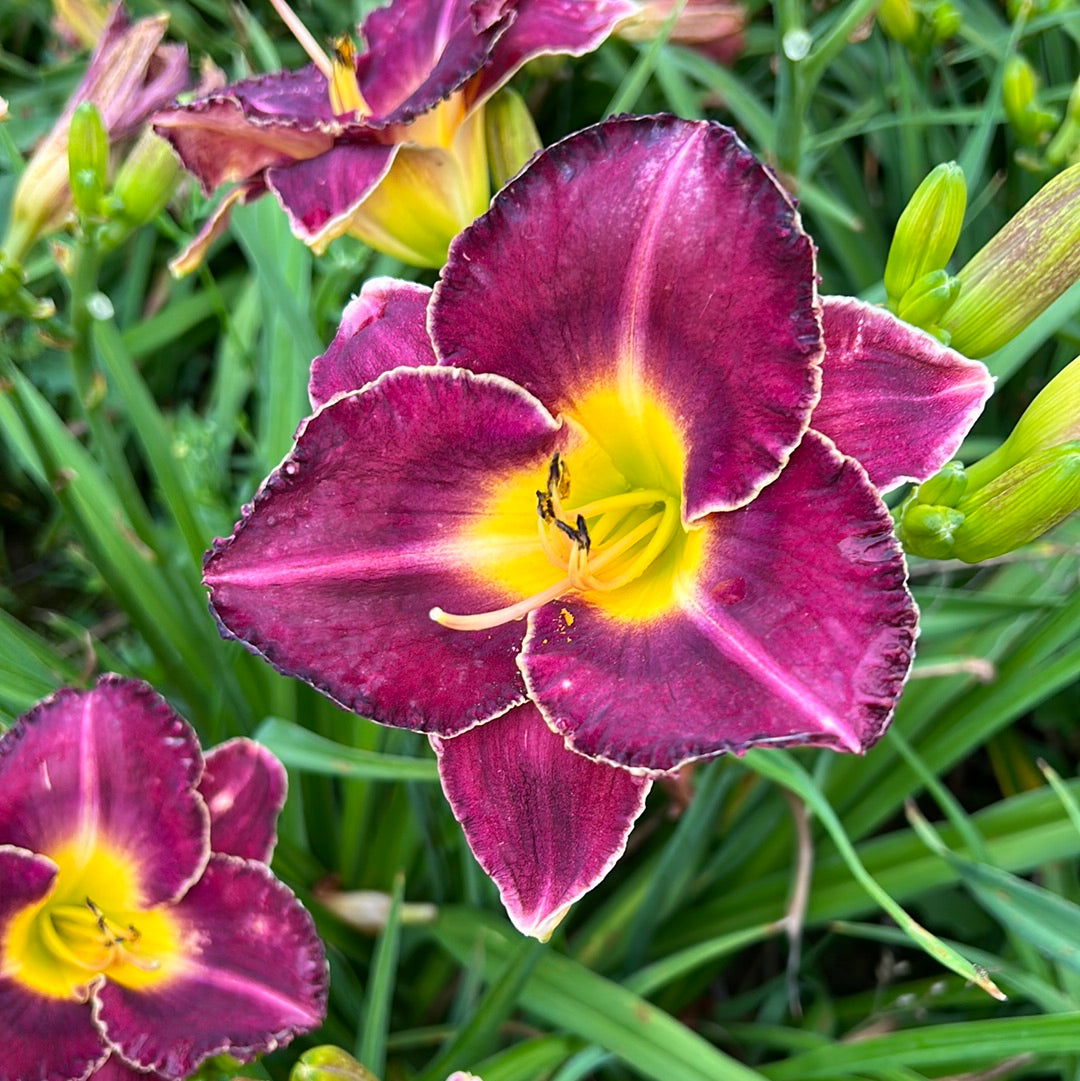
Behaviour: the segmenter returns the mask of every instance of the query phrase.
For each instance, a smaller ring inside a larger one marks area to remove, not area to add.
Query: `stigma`
[[[575,505],[571,497],[571,479],[568,464],[558,452],[549,461],[544,487],[536,491],[537,541],[549,563],[562,573],[557,581],[506,607],[482,613],[454,614],[437,607],[430,610],[430,619],[449,629],[483,631],[526,617],[529,613],[572,592],[586,594],[608,594],[640,579],[667,549],[681,529],[680,504],[673,495],[655,487],[623,491]]]

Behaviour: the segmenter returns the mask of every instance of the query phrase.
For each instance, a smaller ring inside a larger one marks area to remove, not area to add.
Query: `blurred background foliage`
[[[302,1048],[331,1041],[355,1053],[378,1078],[442,1081],[452,1068],[469,1068],[489,1081],[805,1079],[1080,1078],[1080,635],[1080,529],[1074,519],[1029,547],[981,567],[911,559],[912,584],[923,612],[918,662],[889,735],[863,760],[816,752],[761,752],[700,765],[657,788],[617,870],[573,911],[547,946],[515,935],[442,799],[425,740],[356,719],[217,636],[199,581],[200,555],[285,452],[306,406],[307,363],[329,343],[343,306],[369,275],[435,279],[343,238],[316,260],[293,236],[270,198],[235,211],[229,233],[198,272],[176,282],[164,266],[204,220],[209,202],[186,183],[157,218],[102,261],[82,372],[49,324],[7,315],[0,347],[0,724],[64,683],[86,685],[102,670],[148,679],[212,742],[255,733],[287,762],[291,786],[274,867],[312,909],[332,956],[331,1012],[322,1030],[242,1073],[281,1080]],[[611,112],[667,111],[728,122],[798,193],[806,225],[820,247],[821,290],[878,300],[891,232],[912,190],[935,163],[956,159],[968,180],[968,211],[952,269],[960,267],[1062,165],[1046,159],[1080,69],[1080,7],[1072,0],[1009,5],[982,0],[878,6],[875,2],[750,1],[727,63],[672,42],[611,40],[591,57],[537,61],[516,79],[546,144]],[[0,129],[0,221],[26,154],[51,125],[85,68],[86,52],[65,43],[45,0],[16,0],[0,7],[0,91],[10,110]],[[1080,352],[1080,290],[1075,286],[1015,340],[988,358],[998,389],[960,456],[969,461],[996,447],[1040,388]],[[133,16],[168,10],[171,36],[236,77],[304,60],[266,3],[216,0],[135,0]],[[65,311],[71,238],[36,245],[24,265],[29,290]],[[312,0],[297,9],[318,39],[333,38],[374,4]],[[1048,124],[1018,122],[1004,79],[1016,57],[1031,67]],[[952,948],[1009,996],[1001,1002],[941,963]],[[357,926],[357,889],[391,895],[372,927]]]

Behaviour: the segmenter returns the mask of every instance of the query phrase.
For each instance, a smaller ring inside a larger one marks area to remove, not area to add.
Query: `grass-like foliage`
[[[87,687],[104,671],[145,679],[196,727],[204,746],[252,735],[283,760],[291,782],[272,867],[310,909],[330,954],[330,1007],[322,1029],[240,1070],[240,1076],[283,1081],[304,1048],[330,1042],[351,1051],[379,1081],[442,1081],[457,1068],[491,1081],[705,1081],[1080,1077],[1080,524],[1073,518],[1031,545],[977,566],[910,557],[910,581],[922,614],[917,660],[890,731],[865,758],[820,751],[757,750],[696,765],[654,790],[622,861],[542,945],[515,933],[442,797],[427,740],[346,713],[219,635],[199,579],[203,553],[287,451],[307,403],[308,362],[329,345],[344,306],[368,277],[436,279],[344,237],[316,257],[296,239],[272,197],[235,207],[228,230],[196,273],[174,280],[166,265],[206,218],[208,200],[186,181],[156,217],[92,259],[69,227],[33,247],[22,263],[26,294],[54,301],[55,316],[10,309],[0,327],[0,728],[61,685]],[[907,44],[885,34],[873,0],[747,2],[745,29],[729,64],[668,40],[611,40],[583,59],[542,58],[514,78],[546,145],[611,113],[667,112],[728,123],[798,196],[804,224],[817,243],[821,292],[884,301],[882,274],[896,221],[918,183],[938,162],[958,161],[969,191],[954,273],[1066,162],[1047,160],[1080,68],[1080,10],[1072,0],[956,0],[957,21],[934,40],[929,2],[909,9],[923,31]],[[9,116],[0,126],[0,222],[5,221],[25,158],[58,116],[85,68],[87,52],[64,41],[46,0],[29,0],[0,9],[0,88]],[[959,456],[973,462],[1003,441],[1035,394],[1080,351],[1080,285],[1075,285],[987,362],[997,389]],[[170,39],[214,60],[232,78],[304,62],[300,50],[265,0],[136,0],[132,16],[168,12]],[[1059,117],[1043,129],[1006,118],[1004,77],[1014,57],[1025,57],[1038,78],[1037,107]],[[319,40],[330,40],[375,5],[307,0],[297,10]],[[364,920],[354,890],[385,895]]]

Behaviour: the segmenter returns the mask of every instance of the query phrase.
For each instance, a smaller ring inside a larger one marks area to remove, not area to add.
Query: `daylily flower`
[[[230,538],[216,542],[204,570],[222,632],[361,715],[431,736],[449,802],[518,928],[542,938],[619,857],[654,774],[752,745],[812,745],[860,753],[882,735],[909,669],[916,622],[902,556],[877,489],[930,475],[952,454],[991,390],[986,370],[886,312],[854,300],[817,296],[814,248],[789,197],[730,130],[715,124],[656,117],[614,119],[570,137],[539,156],[454,243],[436,290],[376,279],[346,310],[337,339],[312,366],[313,415],[301,425],[294,449],[261,487]]]
[[[490,194],[483,108],[488,98],[530,59],[547,54],[581,55],[596,48],[619,20],[635,9],[630,0],[396,0],[370,13],[359,28],[365,51],[355,54],[347,39],[340,41],[334,59],[325,58],[314,41],[306,43],[315,63],[297,71],[285,71],[241,81],[203,98],[159,112],[154,123],[208,193],[225,183],[238,181],[191,246],[174,264],[182,272],[196,265],[212,238],[223,229],[231,205],[271,191],[285,210],[293,233],[319,253],[335,238],[347,233],[410,264],[441,267],[451,239],[486,208]]]
[[[0,1059],[0,1081],[55,1081],[91,1078],[107,1081],[186,1078],[205,1058],[226,1052],[243,1062],[319,1025],[326,1006],[326,959],[310,917],[267,867],[285,794],[285,771],[269,753],[248,740],[233,740],[202,756],[194,731],[145,684],[107,675],[90,691],[61,690],[25,714],[0,740],[0,1008],[10,1035]]]
[[[131,22],[120,3],[113,10],[90,59],[87,71],[52,130],[36,149],[18,183],[12,203],[11,218],[3,247],[8,258],[18,263],[37,237],[60,228],[72,207],[68,181],[67,135],[74,111],[83,101],[95,104],[111,143],[135,134],[148,117],[188,85],[187,49],[183,45],[161,44],[169,17],[162,15]]]

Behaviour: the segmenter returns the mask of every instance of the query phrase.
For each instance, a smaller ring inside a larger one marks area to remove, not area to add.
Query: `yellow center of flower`
[[[18,912],[9,924],[2,943],[0,974],[46,997],[62,999],[85,999],[87,983],[101,975],[126,987],[137,989],[168,979],[180,945],[180,928],[167,908],[145,909],[141,906],[137,875],[131,859],[98,844],[88,854],[84,846],[72,844],[50,856],[59,868],[53,888],[45,899]]]
[[[637,621],[656,618],[675,606],[678,584],[697,569],[703,553],[703,532],[684,526],[681,516],[681,488],[684,455],[673,425],[657,401],[639,396],[629,404],[614,391],[601,390],[585,396],[573,411],[563,415],[578,437],[568,451],[552,456],[540,479],[532,469],[510,477],[489,494],[481,523],[465,540],[470,563],[486,578],[493,578],[521,598],[495,611],[457,615],[435,607],[430,618],[454,630],[485,630],[523,617],[546,603],[575,592],[616,618]]]

